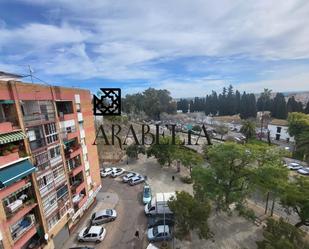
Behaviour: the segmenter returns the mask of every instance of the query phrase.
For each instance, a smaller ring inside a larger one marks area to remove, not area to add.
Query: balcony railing
[[[15,224],[10,227],[12,237],[13,241],[17,241],[18,239],[22,237],[23,233],[24,234],[33,227],[36,221],[35,218],[34,214],[30,214],[24,217],[24,218]]]
[[[76,126],[70,126],[72,127],[68,127],[61,130],[60,132],[62,140],[66,141],[70,139],[70,135],[71,133],[75,133],[77,130]]]
[[[27,198],[29,199],[23,200],[17,199],[17,200],[11,203],[5,207],[5,210],[6,216],[8,219],[12,217],[19,211],[24,208],[28,206],[30,206],[36,201],[32,198]]]
[[[67,166],[69,171],[71,171],[75,168],[79,167],[81,164],[82,166],[81,161],[81,160],[79,156],[76,157],[72,159],[67,160]]]
[[[50,190],[54,189],[54,185],[53,182],[51,182],[41,188],[40,189],[40,193],[42,196],[49,192],[49,190]]]
[[[55,121],[55,112],[49,112],[45,113],[39,113],[25,114],[24,117],[24,121],[26,126],[31,124],[33,123],[42,122],[51,121]]]
[[[65,175],[63,174],[59,175],[54,179],[54,181],[55,185],[58,186],[59,184],[64,182],[65,180]]]
[[[81,145],[77,143],[78,144],[75,144],[71,146],[67,146],[64,152],[65,152],[65,156],[66,158],[70,158],[71,154],[76,151],[80,149],[81,147]]]

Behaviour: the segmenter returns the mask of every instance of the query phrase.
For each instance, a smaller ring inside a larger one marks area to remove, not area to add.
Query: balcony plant
[[[3,150],[2,154],[4,155],[2,156],[6,156],[12,153],[8,150],[6,148],[5,150]]]

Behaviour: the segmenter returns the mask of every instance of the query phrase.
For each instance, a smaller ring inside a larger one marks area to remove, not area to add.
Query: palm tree
[[[241,133],[245,135],[247,140],[250,138],[254,137],[256,133],[256,126],[254,122],[249,120],[244,120],[242,124],[242,126],[240,130]]]

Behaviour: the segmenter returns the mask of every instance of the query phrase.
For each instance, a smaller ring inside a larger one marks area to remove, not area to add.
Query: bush
[[[180,178],[182,182],[188,184],[192,184],[193,182],[192,178],[189,176],[184,176]]]
[[[242,204],[238,204],[236,205],[236,209],[238,212],[239,216],[241,216],[249,220],[254,221],[256,218],[256,216],[253,210],[246,207]]]

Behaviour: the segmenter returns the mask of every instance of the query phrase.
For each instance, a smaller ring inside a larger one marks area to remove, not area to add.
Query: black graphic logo
[[[97,116],[113,116],[111,115],[117,116],[121,115],[121,89],[119,88],[100,88],[100,89],[102,93],[98,94],[99,98],[95,95],[93,95],[93,114]]]

